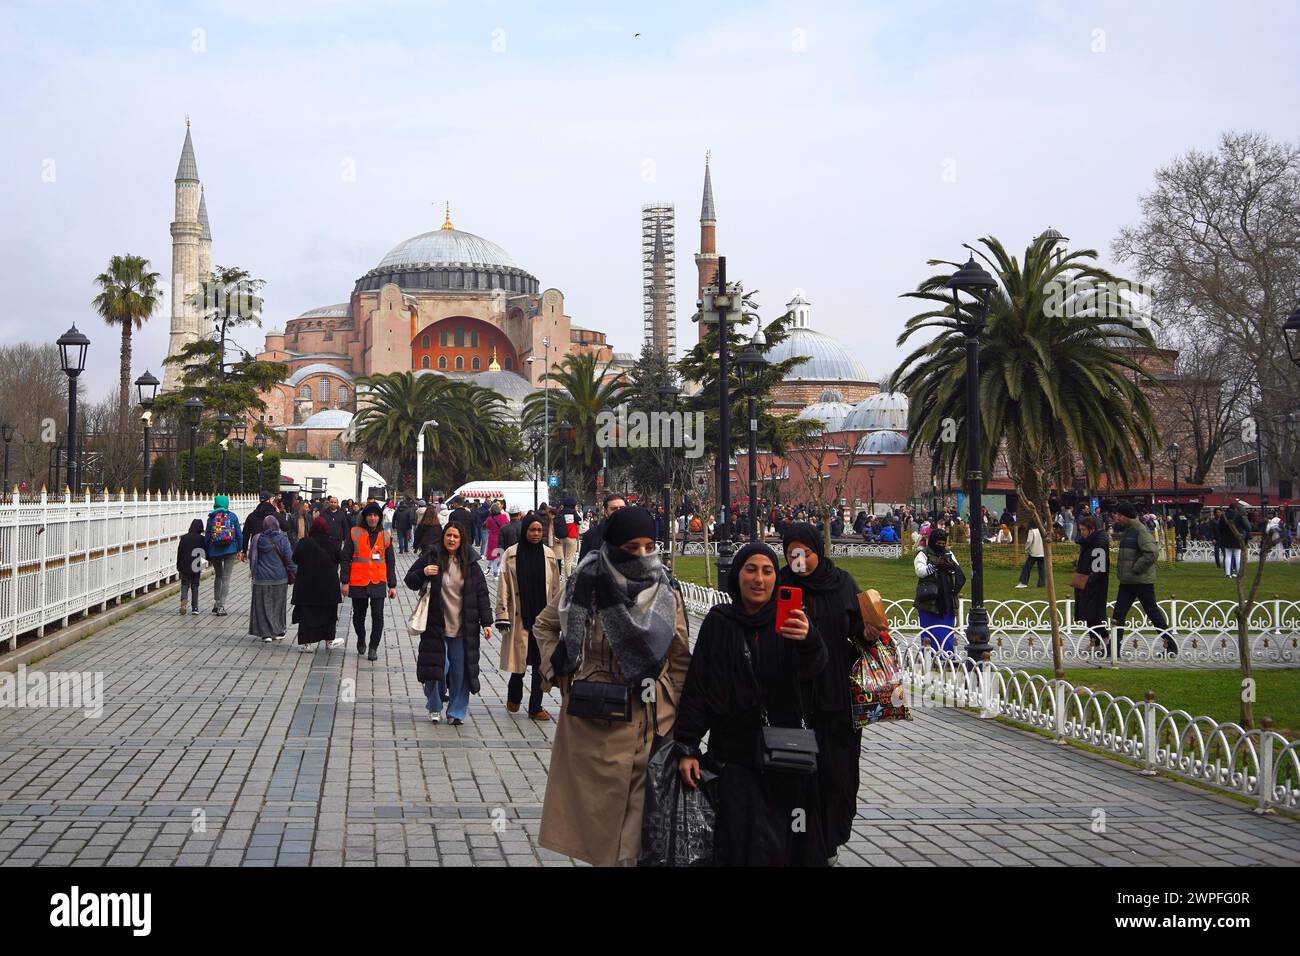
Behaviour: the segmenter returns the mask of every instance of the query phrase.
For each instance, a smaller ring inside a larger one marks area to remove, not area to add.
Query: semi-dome
[[[908,400],[905,394],[899,393],[881,392],[860,401],[845,420],[843,427],[845,431],[906,431],[908,426]]]
[[[820,401],[804,408],[798,413],[797,418],[804,420],[817,420],[823,423],[825,432],[835,432],[843,430],[843,424],[846,418],[853,410],[853,405],[843,401],[842,396],[840,401]],[[841,394],[837,392],[832,394]]]
[[[285,385],[296,386],[305,378],[316,375],[333,375],[344,379],[350,382],[353,380],[353,375],[345,370],[325,363],[313,363],[296,369],[285,381]]]
[[[873,432],[863,437],[859,442],[855,450],[855,455],[877,455],[908,454],[908,439],[903,435],[895,431],[887,430]]]
[[[346,410],[338,409],[327,409],[313,414],[300,424],[288,426],[292,428],[344,430],[351,424],[353,417],[352,413]]]
[[[868,383],[870,379],[866,369],[853,357],[845,346],[832,337],[806,327],[797,327],[790,330],[789,336],[771,349],[766,356],[769,362],[776,363],[795,357],[808,357],[808,361],[793,368],[784,380],[795,381]]]
[[[511,404],[521,404],[527,396],[541,389],[532,385],[523,377],[511,371],[492,369],[476,372],[460,372],[430,369],[422,369],[416,372],[416,376],[435,374],[451,379],[468,382],[497,392]]]
[[[304,319],[342,317],[351,317],[351,305],[347,302],[310,309],[300,314],[297,318]]]

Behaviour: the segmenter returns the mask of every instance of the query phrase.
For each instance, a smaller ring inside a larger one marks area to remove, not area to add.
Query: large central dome
[[[379,271],[397,268],[424,267],[461,264],[479,266],[517,268],[517,264],[502,247],[491,241],[467,232],[443,228],[405,239],[386,254],[376,267]]]

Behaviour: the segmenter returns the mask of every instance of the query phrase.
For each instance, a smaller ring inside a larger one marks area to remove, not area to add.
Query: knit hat
[[[609,518],[604,540],[615,547],[620,547],[627,542],[637,537],[655,538],[655,524],[654,517],[642,507],[633,506],[623,508],[617,511]]]
[[[364,507],[361,512],[361,516],[364,520],[365,515],[373,514],[382,519],[382,507],[376,502],[371,502]]]
[[[219,494],[214,497],[214,509],[228,509],[229,505],[229,499],[227,495]]]
[[[1134,505],[1126,501],[1119,503],[1116,509],[1117,513],[1127,518],[1134,519],[1137,515]]]

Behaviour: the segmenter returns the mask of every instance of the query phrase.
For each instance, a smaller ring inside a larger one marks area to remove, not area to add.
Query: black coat
[[[276,514],[275,507],[268,501],[260,503],[247,517],[242,525],[245,530],[242,551],[247,554],[250,541],[253,535],[261,532],[265,516]]]
[[[333,512],[327,509],[323,509],[319,516],[323,518],[330,527],[330,537],[336,544],[341,545],[347,538],[350,524],[346,513],[341,507]]]
[[[298,569],[292,591],[292,602],[295,606],[304,605],[326,606],[339,604],[342,600],[339,566],[341,561],[341,550],[331,537],[320,534],[313,534],[299,541],[293,552],[293,560]]]
[[[442,573],[427,579],[422,571],[431,563],[435,563],[436,552],[425,552],[411,567],[403,578],[407,587],[418,591],[427,581],[430,585],[430,601],[426,628],[420,638],[417,653],[417,678],[421,683],[444,680],[446,675],[446,642],[440,592],[445,577]],[[483,627],[492,625],[493,613],[485,577],[478,560],[477,552],[473,552],[474,558],[465,572],[463,589],[460,638],[465,641],[465,661],[466,677],[471,694],[478,694],[480,689],[479,671],[480,639]]]
[[[608,517],[594,524],[582,535],[580,543],[579,560],[586,556],[589,552],[600,549],[603,544]]]
[[[201,521],[195,521],[201,526],[198,532],[190,531],[181,537],[178,546],[176,571],[183,575],[191,575],[196,574],[201,570],[203,561],[206,557],[205,538]],[[198,567],[195,567],[195,557],[198,557]]]
[[[394,530],[401,532],[410,530],[413,523],[414,509],[405,505],[401,505],[395,511],[392,521]]]
[[[1098,529],[1080,542],[1080,551],[1074,570],[1089,575],[1087,586],[1083,589],[1075,589],[1075,618],[1082,621],[1103,622],[1106,617],[1109,582],[1110,559],[1109,540],[1105,530]],[[1098,562],[1103,571],[1094,570],[1094,562]]]

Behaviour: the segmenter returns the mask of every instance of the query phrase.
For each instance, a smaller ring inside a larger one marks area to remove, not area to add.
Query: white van
[[[467,499],[488,500],[506,499],[507,511],[517,508],[526,513],[534,509],[535,502],[544,503],[547,499],[547,490],[545,482],[541,480],[535,483],[530,481],[474,481],[461,485],[452,494],[445,496],[444,501],[449,501],[458,495]]]

